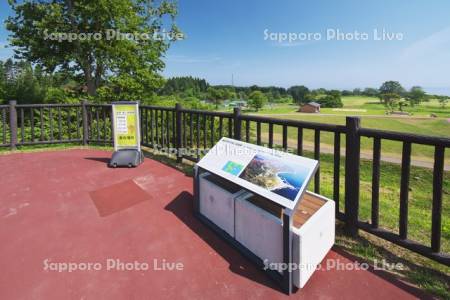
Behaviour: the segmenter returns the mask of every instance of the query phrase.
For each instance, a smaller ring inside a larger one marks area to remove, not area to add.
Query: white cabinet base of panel
[[[266,263],[274,263],[274,265],[279,266],[283,261],[283,226],[281,220],[268,212],[254,205],[246,200],[254,194],[249,193],[245,193],[236,199],[235,208],[235,239],[261,259]]]
[[[325,202],[300,228],[292,227],[293,237],[293,261],[299,268],[293,272],[293,284],[299,288],[303,288],[316,269],[316,267],[325,257],[333,245],[335,240],[335,202],[319,195],[308,192],[306,193],[312,196],[321,199]]]
[[[234,210],[235,198],[243,192],[241,191],[233,194],[205,178],[211,174],[206,173],[199,176],[199,207],[200,213],[226,232],[231,236],[234,237]]]

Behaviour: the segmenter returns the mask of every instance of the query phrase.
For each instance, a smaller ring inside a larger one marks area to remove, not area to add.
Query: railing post
[[[234,139],[239,140],[241,140],[241,120],[240,115],[241,117],[241,111],[240,107],[235,107],[233,110],[233,114],[234,132]]]
[[[176,142],[177,158],[177,162],[180,163],[182,162],[182,112],[182,107],[180,103],[176,103],[175,107],[176,127]]]
[[[17,112],[16,107],[17,101],[15,100],[10,100],[9,103],[10,123],[10,146],[11,150],[15,150],[16,149],[17,139]]]
[[[88,143],[89,134],[88,127],[88,123],[87,104],[87,100],[83,100],[81,101],[82,111],[82,124],[83,134],[82,139],[83,145],[87,145]]]
[[[358,233],[358,222],[359,200],[359,192],[360,178],[359,174],[360,170],[360,138],[359,134],[360,122],[360,117],[346,117],[346,148],[345,171],[345,211],[346,233],[352,236],[356,236]]]

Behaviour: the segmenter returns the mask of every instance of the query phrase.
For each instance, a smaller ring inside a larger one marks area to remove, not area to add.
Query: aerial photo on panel
[[[256,154],[241,174],[239,177],[261,187],[265,188],[292,201],[295,199],[301,188],[306,183],[305,181],[309,172],[309,168],[294,164],[289,164],[285,161],[272,156],[261,154]]]

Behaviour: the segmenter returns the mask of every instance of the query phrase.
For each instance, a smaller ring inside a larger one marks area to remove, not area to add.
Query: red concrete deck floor
[[[0,299],[207,299],[288,298],[264,274],[192,216],[192,179],[172,168],[148,159],[137,169],[108,169],[106,165],[110,152],[90,150],[71,150],[21,154],[0,155]],[[318,270],[305,287],[290,298],[309,299],[403,299],[425,297],[420,292],[401,283],[385,279],[373,272],[359,271]],[[107,266],[113,259],[122,262],[140,262],[143,269],[147,263],[150,270],[122,270],[125,266]],[[56,263],[74,263],[80,268],[91,262],[91,270],[55,271]],[[332,250],[326,259],[348,264],[355,261]],[[179,262],[184,270],[166,270]],[[165,261],[165,270],[154,269],[155,258],[160,269]]]

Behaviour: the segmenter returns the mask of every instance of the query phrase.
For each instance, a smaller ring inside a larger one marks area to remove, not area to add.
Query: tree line
[[[303,104],[312,101],[320,102],[326,99],[333,95],[335,100],[330,102],[325,102],[324,107],[342,107],[338,99],[341,96],[361,96],[374,97],[378,98],[380,102],[384,104],[387,110],[392,111],[398,108],[401,112],[407,106],[416,106],[423,102],[427,102],[431,99],[437,99],[440,103],[442,107],[445,107],[450,98],[449,96],[441,95],[431,95],[426,93],[422,87],[418,86],[412,86],[409,90],[404,88],[398,81],[386,81],[378,88],[373,88],[369,87],[364,89],[356,88],[352,91],[348,90],[339,91],[335,90],[328,91],[322,88],[311,90],[304,86],[294,86],[288,89],[295,101],[299,104]]]
[[[303,85],[286,88],[273,86],[266,87],[254,85],[248,87],[225,85],[211,85],[204,79],[188,76],[163,79],[162,88],[155,88],[149,93],[138,94],[139,100],[149,104],[171,105],[177,102],[183,102],[187,107],[200,108],[218,108],[225,101],[242,100],[257,111],[268,103],[293,103],[301,105],[311,102],[317,102],[323,107],[343,107],[341,96],[359,96],[376,97],[391,111],[398,109],[402,111],[406,106],[414,106],[433,98],[438,99],[444,107],[450,98],[446,96],[428,95],[420,86],[415,86],[407,90],[397,81],[386,81],[378,88],[371,88],[348,90],[329,90],[322,88],[310,89]],[[71,103],[78,102],[83,98],[87,98],[94,102],[106,103],[117,99],[113,97],[109,97],[108,93],[102,93],[102,88],[96,96],[90,96],[87,89],[76,75],[66,70],[59,70],[52,73],[47,72],[39,65],[33,66],[30,62],[22,60],[18,61],[10,59],[0,62],[0,99],[7,100],[15,99],[20,103]]]

